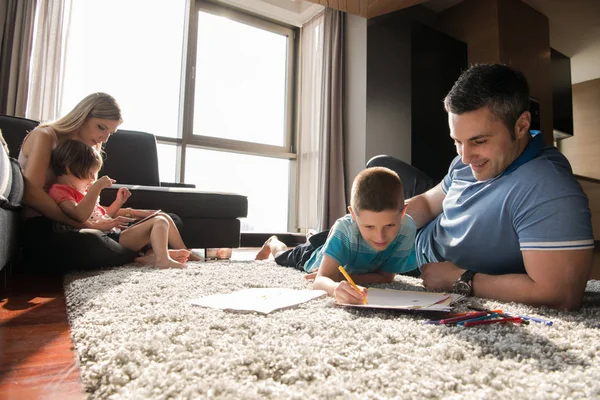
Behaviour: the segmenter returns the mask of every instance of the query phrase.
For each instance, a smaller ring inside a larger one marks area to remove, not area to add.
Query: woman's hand
[[[367,296],[367,289],[363,287],[359,286],[360,292],[353,287],[346,281],[341,281],[333,293],[333,297],[335,298],[336,302],[344,304],[364,304],[364,301]]]

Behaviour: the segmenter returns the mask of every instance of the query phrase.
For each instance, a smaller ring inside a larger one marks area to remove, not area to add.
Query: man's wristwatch
[[[466,296],[472,296],[473,292],[473,278],[476,272],[468,270],[466,270],[455,282],[453,286],[453,292],[459,294]]]

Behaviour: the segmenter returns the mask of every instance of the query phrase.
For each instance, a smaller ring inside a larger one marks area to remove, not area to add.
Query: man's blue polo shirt
[[[593,248],[594,244],[588,200],[581,187],[574,177],[568,160],[554,147],[544,148],[543,137],[539,134],[533,137],[521,154],[500,176],[480,182],[475,179],[469,166],[462,163],[459,155],[454,159],[441,185],[446,196],[443,202],[443,212],[418,232],[416,240],[416,257],[419,265],[429,262],[450,261],[461,268],[491,274],[525,273],[521,250],[563,250]]]

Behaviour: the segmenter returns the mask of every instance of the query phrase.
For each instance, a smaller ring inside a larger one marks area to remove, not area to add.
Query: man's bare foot
[[[271,251],[270,244],[272,240],[278,240],[277,236],[273,235],[267,239],[259,251],[255,258],[255,260],[263,260],[268,259],[268,258],[271,253]]]

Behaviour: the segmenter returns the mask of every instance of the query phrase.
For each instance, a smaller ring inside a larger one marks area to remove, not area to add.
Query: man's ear
[[[530,126],[531,122],[531,115],[529,111],[524,111],[520,116],[517,121],[515,127],[515,138],[520,139],[524,136],[529,133]]]

